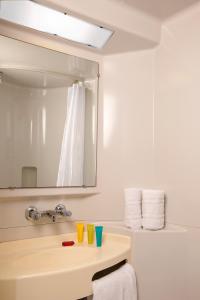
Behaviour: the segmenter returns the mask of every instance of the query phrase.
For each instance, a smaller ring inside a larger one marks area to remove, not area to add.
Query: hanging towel
[[[93,300],[137,300],[137,295],[136,278],[135,273],[133,267],[129,264],[125,264],[125,265],[121,267],[121,268],[106,276],[94,281],[93,284]]]
[[[164,199],[165,195],[164,191],[156,190],[143,190],[142,195],[142,225],[144,229],[148,229],[155,230],[161,229],[164,227],[165,217],[165,206]]]
[[[133,188],[129,188],[124,190],[125,202],[125,215],[124,217],[125,225],[130,228],[134,230],[138,230],[141,229],[142,222],[141,211],[141,207],[142,191],[139,189]]]

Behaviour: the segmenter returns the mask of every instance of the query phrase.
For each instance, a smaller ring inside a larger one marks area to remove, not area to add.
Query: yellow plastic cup
[[[88,244],[93,244],[94,242],[94,224],[87,224],[87,230],[88,240]]]
[[[84,232],[84,224],[82,223],[78,223],[76,224],[77,230],[77,239],[78,243],[82,243],[83,242]]]

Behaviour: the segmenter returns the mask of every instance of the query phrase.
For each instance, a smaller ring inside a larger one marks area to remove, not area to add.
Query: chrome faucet
[[[25,216],[27,220],[37,221],[38,220],[41,218],[41,212],[38,211],[36,207],[32,206],[28,207],[25,211]]]
[[[72,212],[66,209],[65,205],[61,204],[58,204],[55,209],[56,214],[64,217],[70,217],[72,214]]]
[[[42,217],[47,217],[45,216],[49,217],[54,223],[56,221],[56,217],[57,215],[55,210],[47,210],[42,212]]]
[[[71,211],[67,210],[64,204],[59,204],[54,208],[56,209],[52,210],[39,211],[36,207],[32,206],[28,207],[25,211],[25,216],[27,220],[36,221],[37,221],[44,217],[49,217],[54,223],[56,220],[57,216],[60,217],[69,217],[72,215]]]

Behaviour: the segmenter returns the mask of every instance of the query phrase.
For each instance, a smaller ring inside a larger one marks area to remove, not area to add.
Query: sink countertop
[[[65,297],[65,300],[73,300],[84,297],[92,293],[92,277],[97,272],[113,265],[125,259],[130,260],[131,240],[129,236],[108,233],[104,233],[103,238],[103,243],[101,248],[96,248],[95,243],[91,246],[85,241],[81,244],[76,244],[76,233],[66,234],[30,239],[7,242],[0,244],[0,299],[3,300],[34,300],[45,300],[43,299],[53,300]],[[75,241],[75,245],[70,247],[62,247],[62,241],[71,240]],[[87,236],[85,232],[85,240]]]

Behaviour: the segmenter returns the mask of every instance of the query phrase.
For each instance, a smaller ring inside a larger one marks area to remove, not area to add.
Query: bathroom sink
[[[131,241],[129,236],[115,234],[105,233],[103,239],[103,244],[101,248],[98,248],[94,245],[89,247],[86,241],[80,245],[76,244],[74,246],[66,247],[62,247],[62,241],[71,240],[76,241],[76,235],[73,233],[69,234],[46,237],[23,240],[8,242],[0,244],[0,300],[42,300],[46,299],[51,300],[59,299],[70,300],[78,299],[92,294],[92,278],[94,274],[98,272],[114,265],[124,260],[130,260],[130,255]]]

